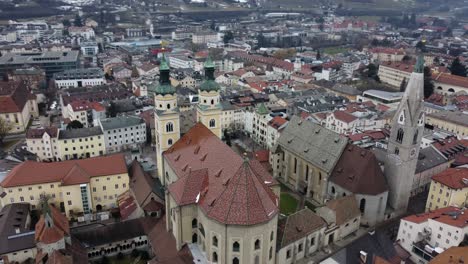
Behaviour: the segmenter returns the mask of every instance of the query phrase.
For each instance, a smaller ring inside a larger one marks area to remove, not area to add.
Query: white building
[[[99,51],[98,44],[95,42],[82,42],[80,45],[80,49],[82,54],[85,56],[93,56],[97,55]]]
[[[95,37],[95,33],[93,29],[94,28],[83,26],[85,27],[75,27],[73,26],[68,28],[69,34],[72,38],[73,37],[77,36],[85,38],[87,40],[94,39]]]
[[[406,251],[411,253],[411,259],[416,263],[426,263],[431,260],[437,253],[441,253],[451,247],[457,246],[464,240],[465,236],[468,232],[468,214],[462,209],[455,207],[446,207],[434,211],[430,211],[425,213],[408,216],[401,219],[397,239],[399,243]]]
[[[170,63],[170,67],[175,68],[173,69],[178,69],[180,68],[185,69],[189,68],[190,69],[194,68],[194,60],[187,57],[187,56],[180,54],[182,55],[176,54],[178,55],[169,55],[168,58]]]
[[[103,131],[105,140],[106,150],[108,153],[119,152],[123,150],[132,147],[136,147],[146,142],[146,125],[144,119],[138,117],[130,116],[121,116],[113,118],[102,119],[98,122]]]
[[[217,42],[219,39],[219,37],[217,33],[215,32],[211,32],[207,31],[209,32],[197,32],[192,34],[192,43],[197,44],[205,44],[209,42]]]
[[[57,88],[61,89],[64,88],[71,88],[91,86],[96,86],[105,84],[106,82],[103,71],[99,68],[87,68],[85,69],[77,69],[69,70],[55,74],[54,78]]]

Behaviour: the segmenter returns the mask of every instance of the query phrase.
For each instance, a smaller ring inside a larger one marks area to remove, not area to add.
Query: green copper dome
[[[264,103],[261,103],[257,109],[257,113],[261,115],[265,115],[269,114],[269,110],[268,109],[265,105]]]
[[[208,91],[206,92],[213,91],[218,91],[220,88],[219,84],[215,82],[214,74],[215,66],[209,55],[205,62],[204,66],[205,70],[205,81],[200,85],[199,89],[202,91]]]
[[[419,73],[424,73],[424,57],[421,55],[419,55],[417,59],[417,61],[414,68],[414,72]]]
[[[152,84],[148,86],[148,92],[153,93],[159,95],[173,94],[177,92],[176,91],[175,88],[171,85],[170,80],[170,69],[168,64],[165,58],[165,56],[163,56],[161,60],[160,67],[159,66],[160,74],[160,78],[159,83]]]
[[[206,92],[214,91],[218,91],[220,88],[219,84],[217,83],[213,80],[206,80],[200,85],[199,89],[202,91],[208,91]]]

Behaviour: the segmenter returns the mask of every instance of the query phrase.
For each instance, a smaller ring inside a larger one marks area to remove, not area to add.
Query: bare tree
[[[12,124],[4,119],[0,118],[0,145],[2,145],[5,137],[8,133],[13,127]]]

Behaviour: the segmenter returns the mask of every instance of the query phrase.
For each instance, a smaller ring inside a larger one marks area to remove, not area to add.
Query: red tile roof
[[[26,161],[15,167],[13,169],[0,184],[4,188],[19,186],[57,182],[61,181],[64,184],[73,184],[73,182],[79,182],[84,180],[85,175],[89,175],[89,177],[112,175],[127,173],[127,169],[123,154],[115,154],[117,155],[104,156],[86,159],[47,163],[32,161]],[[71,175],[75,176],[78,175],[79,179],[75,180]]]
[[[342,154],[330,176],[330,181],[355,194],[362,194],[375,195],[380,194],[388,190],[386,179],[380,167],[377,159],[374,154],[370,151],[351,144],[348,144]]]
[[[444,171],[440,173],[433,176],[432,179],[435,181],[440,183],[453,189],[462,189],[468,187],[468,168],[449,168]]]
[[[401,62],[388,62],[386,63],[381,64],[381,66],[392,68],[397,70],[404,71],[408,73],[414,72],[413,71],[414,64],[408,64]]]
[[[106,110],[104,106],[101,104],[97,102],[91,102],[84,100],[76,100],[69,103],[74,111],[84,111],[88,110],[93,109],[96,111],[101,112]]]
[[[403,218],[403,220],[419,224],[427,221],[430,219],[442,223],[456,227],[463,228],[468,225],[468,214],[462,210],[456,207],[451,206],[424,213],[408,216]],[[452,216],[456,215],[456,217]]]
[[[197,123],[186,134],[163,154],[169,165],[180,179],[169,186],[170,194],[179,202],[184,204],[196,202],[207,216],[224,224],[245,225],[251,225],[261,223],[269,220],[276,216],[278,212],[277,198],[267,185],[274,181],[270,174],[255,160],[248,162],[244,160],[201,123]]]
[[[289,122],[286,119],[280,116],[276,116],[268,122],[268,126],[269,125],[277,130],[286,123]]]
[[[45,128],[29,128],[26,134],[26,138],[30,138],[31,139],[35,138],[39,139],[43,137],[44,133],[47,133],[50,137],[54,138],[57,137],[58,133],[58,128],[56,127],[49,127]]]
[[[19,81],[12,81],[8,82],[0,82],[0,113],[14,113],[21,112],[28,101],[29,93],[26,87],[23,82]]]
[[[258,160],[260,162],[268,162],[269,160],[269,150],[260,150],[255,152],[254,151],[254,156],[256,160]]]
[[[436,82],[439,82],[445,84],[462,87],[467,88],[468,88],[468,77],[464,77],[455,75],[452,75],[448,73],[438,73],[432,75],[432,79]]]
[[[70,231],[69,224],[67,218],[57,209],[53,206],[49,205],[50,213],[46,216],[42,215],[35,227],[35,241],[44,243],[48,244],[56,242],[61,239],[65,236],[70,236]],[[49,217],[52,219],[52,223],[51,227],[47,226],[45,217]]]
[[[338,111],[333,112],[334,117],[339,120],[346,123],[350,123],[358,119],[358,118],[344,111],[342,111],[338,110]]]

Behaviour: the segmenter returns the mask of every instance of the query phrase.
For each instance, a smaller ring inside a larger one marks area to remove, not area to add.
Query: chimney
[[[19,227],[15,227],[15,234],[20,234],[20,228]]]
[[[360,259],[362,263],[366,263],[367,259],[367,253],[364,251],[360,251]]]

